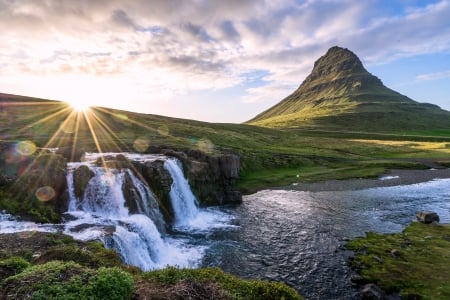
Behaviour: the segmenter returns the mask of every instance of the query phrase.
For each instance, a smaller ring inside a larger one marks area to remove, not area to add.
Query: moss
[[[232,299],[289,299],[303,299],[296,291],[282,283],[253,280],[246,280],[240,279],[232,275],[226,273],[217,268],[189,269],[180,269],[173,267],[169,267],[165,269],[145,273],[143,277],[148,280],[164,285],[175,285],[187,279],[202,283],[206,283],[212,281],[218,284],[227,298]]]
[[[7,259],[1,260],[0,261],[0,281],[8,277],[12,276],[21,272],[30,266],[32,265],[26,260],[22,257],[14,256]]]
[[[384,234],[368,233],[366,237],[353,240],[346,245],[348,249],[355,251],[355,258],[352,262],[352,266],[360,272],[365,282],[374,282],[387,292],[398,292],[405,297],[412,294],[419,295],[424,299],[450,299],[450,225],[426,225],[419,223],[413,223],[401,233],[393,234]]]
[[[0,210],[4,210],[13,215],[22,217],[24,219],[40,223],[60,223],[60,215],[55,211],[54,206],[50,203],[45,203],[38,200],[34,198],[22,198],[18,195],[14,195],[8,188],[0,186]]]
[[[133,285],[133,280],[131,275],[117,268],[101,268],[97,270],[87,268],[73,262],[52,261],[45,264],[31,267],[19,274],[8,278],[1,283],[1,287],[3,292],[2,299],[23,299],[27,298],[38,299],[130,299]]]

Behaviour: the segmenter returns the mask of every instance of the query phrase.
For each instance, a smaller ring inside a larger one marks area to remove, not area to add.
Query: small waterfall
[[[88,152],[85,157],[87,161],[80,163],[69,163],[67,177],[70,200],[65,224],[61,225],[48,224],[44,225],[38,225],[34,223],[17,221],[11,216],[0,212],[0,232],[39,231],[57,232],[61,230],[79,240],[101,240],[107,248],[115,249],[126,264],[137,266],[143,270],[149,270],[172,265],[183,267],[194,267],[198,265],[202,258],[207,247],[197,244],[191,244],[190,233],[228,226],[230,216],[219,211],[200,209],[186,179],[183,174],[181,163],[176,158],[167,158],[155,155],[145,155],[121,153],[132,160],[143,162],[159,159],[165,159],[165,167],[171,174],[173,181],[170,193],[171,200],[175,214],[175,227],[181,231],[174,237],[169,236],[165,231],[166,226],[155,196],[146,183],[142,182],[130,169],[116,169],[99,167],[94,163],[102,155]],[[79,198],[75,197],[74,182],[74,172],[80,165],[86,165],[95,174],[87,184],[83,196]],[[108,157],[116,156],[118,153],[107,153]]]
[[[132,180],[132,185],[137,191],[136,199],[134,199],[136,203],[137,209],[139,214],[142,214],[147,216],[154,222],[160,232],[165,232],[165,227],[166,225],[162,214],[155,196],[148,186],[148,185],[143,183],[140,179],[137,178],[131,170],[127,169],[125,174]]]
[[[229,227],[230,216],[214,209],[202,209],[198,207],[197,200],[192,191],[187,180],[184,176],[181,162],[175,158],[169,158],[165,161],[164,166],[169,172],[173,180],[170,193],[171,202],[175,217],[175,229],[185,232],[202,232],[214,229]]]
[[[128,210],[125,206],[125,201],[122,188],[124,177],[124,173],[114,169],[105,169],[101,167],[91,167],[91,169],[95,175],[89,182],[87,186],[82,200],[78,204],[77,209],[90,213],[97,216],[112,218],[128,217]],[[76,199],[71,199],[70,202],[79,200]],[[75,206],[71,204],[70,207]]]
[[[184,175],[181,163],[180,161],[174,158],[170,158],[165,161],[164,166],[169,172],[171,174],[173,181],[171,188],[170,195],[171,202],[175,217],[175,225],[180,227],[188,225],[190,221],[196,218],[199,212],[197,205],[197,201],[191,190],[188,182]]]

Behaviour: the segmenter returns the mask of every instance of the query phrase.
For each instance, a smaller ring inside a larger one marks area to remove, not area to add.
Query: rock
[[[64,157],[67,161],[72,162],[80,162],[85,153],[86,152],[84,148],[76,147],[78,146],[73,147],[73,145],[71,146],[63,147],[59,147],[56,153]]]
[[[363,282],[364,280],[362,276],[358,274],[353,274],[351,277],[351,282],[356,284],[357,285]]]
[[[363,300],[380,300],[385,299],[385,295],[383,291],[376,285],[372,283],[371,283],[364,285],[364,286],[361,291],[361,296]]]
[[[121,169],[128,168],[133,170],[133,163],[129,160],[122,154],[117,154],[119,155],[109,155],[98,158],[95,164],[100,167],[110,168],[115,169]]]
[[[77,198],[82,198],[84,194],[86,188],[91,178],[95,175],[93,171],[89,169],[89,167],[85,165],[82,165],[73,171],[73,179],[74,193]]]
[[[138,206],[142,206],[142,202],[143,200],[140,195],[131,178],[129,174],[125,172],[123,181],[122,190],[124,196],[125,202],[125,206],[129,208],[128,209],[130,214],[135,214],[139,213],[139,209]]]
[[[188,180],[194,193],[202,205],[212,205],[235,204],[242,202],[242,195],[235,187],[235,182],[239,175],[240,167],[240,160],[239,156],[233,153],[211,154],[207,154],[198,150],[188,150],[187,157],[184,161],[182,160]]]
[[[390,252],[390,253],[393,258],[397,258],[401,256],[401,252],[397,249],[392,249]]]
[[[421,211],[417,213],[416,216],[419,222],[426,224],[430,224],[434,222],[439,223],[440,219],[437,213],[429,211]]]
[[[159,206],[167,222],[173,222],[174,214],[169,195],[171,187],[173,181],[171,176],[169,172],[164,167],[164,160],[154,160],[156,161],[146,162],[142,167],[142,176],[147,183],[151,189],[155,194],[159,201]]]
[[[59,216],[68,209],[69,197],[67,186],[66,173],[66,168],[67,162],[65,158],[56,154],[43,154],[35,157],[31,164],[29,164],[25,170],[14,184],[12,190],[15,196],[31,203],[34,201],[38,201],[46,205],[52,205],[55,211]]]
[[[383,259],[375,255],[371,255],[372,258],[379,263],[383,263]]]

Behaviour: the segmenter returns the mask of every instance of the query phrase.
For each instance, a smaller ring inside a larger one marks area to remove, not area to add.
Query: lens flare
[[[25,156],[29,156],[33,154],[36,150],[36,146],[33,142],[29,141],[22,141],[16,144],[16,151],[21,155]]]
[[[198,140],[196,144],[197,148],[201,151],[206,153],[210,153],[213,152],[214,148],[214,145],[209,139],[203,138],[199,140]]]
[[[133,144],[133,148],[138,152],[145,152],[148,148],[150,145],[150,141],[148,138],[144,137],[139,137],[139,138],[135,140]]]
[[[35,193],[36,196],[40,201],[45,202],[51,200],[55,197],[55,191],[52,187],[48,186],[44,186],[37,189]]]
[[[165,125],[161,125],[163,126],[160,126],[157,130],[158,133],[163,136],[168,136],[169,134],[169,128]]]

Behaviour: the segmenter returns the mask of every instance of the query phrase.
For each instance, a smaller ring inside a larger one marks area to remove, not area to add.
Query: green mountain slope
[[[381,80],[369,73],[355,54],[347,49],[336,47],[331,47],[326,54],[317,60],[311,73],[296,91],[274,106],[245,123],[266,127],[289,128],[306,128],[379,132],[384,131],[445,129],[450,127],[450,112],[441,109],[434,104],[419,103],[384,86]]]

